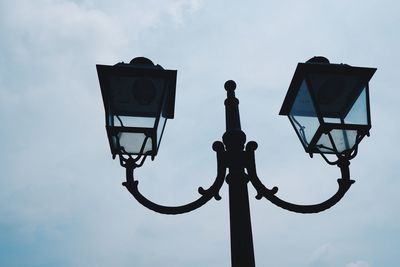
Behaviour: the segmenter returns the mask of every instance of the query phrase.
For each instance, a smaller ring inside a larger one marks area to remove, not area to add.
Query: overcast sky
[[[136,56],[145,56],[166,68],[178,70],[175,119],[168,121],[158,156],[136,172],[142,193],[161,204],[180,205],[196,199],[198,186],[208,187],[216,176],[216,161],[211,146],[224,132],[224,82],[230,78],[236,81],[243,129],[248,139],[259,142],[256,158],[260,178],[268,187],[279,186],[279,196],[289,201],[309,204],[323,201],[336,192],[340,172],[336,167],[328,166],[320,157],[308,158],[286,117],[277,116],[297,64],[317,55],[326,56],[331,62],[379,68],[370,84],[372,119],[371,136],[361,143],[358,156],[351,162],[351,173],[356,182],[339,204],[324,213],[309,215],[296,214],[279,208],[265,200],[256,200],[254,189],[249,190],[256,264],[263,267],[399,267],[400,227],[400,177],[397,140],[400,126],[398,116],[399,89],[400,3],[393,0],[315,0],[293,1],[130,0],[113,1],[77,0],[0,0],[0,177],[0,266],[68,266],[213,267],[230,266],[229,222],[227,184],[221,189],[222,201],[213,200],[200,209],[188,214],[173,216],[157,214],[139,205],[121,184],[124,180],[124,169],[111,159],[104,124],[104,112],[95,65],[128,62]]]

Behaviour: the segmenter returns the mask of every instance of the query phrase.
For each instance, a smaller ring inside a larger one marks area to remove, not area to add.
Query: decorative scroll
[[[213,145],[213,149],[217,154],[217,176],[214,182],[208,189],[204,189],[201,187],[199,187],[198,191],[202,196],[198,199],[185,205],[172,207],[160,205],[155,203],[151,201],[141,194],[138,188],[138,182],[134,178],[134,170],[137,166],[135,161],[131,158],[128,159],[125,164],[126,172],[126,180],[123,184],[138,202],[149,209],[159,213],[172,215],[186,213],[196,209],[200,207],[206,203],[214,197],[217,201],[221,199],[219,191],[225,179],[226,171],[226,167],[224,158],[225,154],[224,146],[222,142],[215,142]]]
[[[287,202],[274,195],[278,192],[278,188],[269,189],[265,187],[258,177],[256,172],[255,157],[255,151],[257,148],[257,143],[252,141],[247,143],[246,147],[247,159],[247,167],[246,167],[249,177],[250,181],[256,190],[257,194],[256,198],[260,200],[263,196],[274,204],[282,208],[293,212],[302,213],[317,213],[328,209],[336,204],[343,197],[350,187],[355,181],[350,179],[349,166],[349,159],[345,158],[340,158],[337,163],[338,166],[341,170],[342,178],[337,180],[339,185],[338,191],[329,199],[321,203],[313,205],[300,205]]]

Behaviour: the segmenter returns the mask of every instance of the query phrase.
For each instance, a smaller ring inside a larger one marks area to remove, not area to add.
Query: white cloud
[[[327,243],[322,245],[315,250],[311,255],[309,261],[312,266],[325,266],[331,262],[334,257],[335,251],[335,247],[331,244]]]
[[[345,267],[371,267],[371,265],[367,262],[366,261],[358,260],[359,261],[352,262],[347,264]]]
[[[201,7],[201,4],[202,0],[173,0],[171,5],[169,7],[169,12],[173,17],[176,22],[180,24],[183,24],[185,15],[187,14],[191,14],[196,11]]]
[[[221,202],[214,201],[193,214],[166,217],[144,210],[120,184],[125,172],[110,156],[105,131],[102,105],[95,68],[96,63],[111,64],[140,55],[151,55],[151,59],[167,68],[178,68],[177,108],[176,120],[169,123],[159,156],[137,172],[143,192],[161,202],[180,204],[198,196],[196,187],[211,184],[215,170],[215,153],[210,149],[212,141],[221,137],[224,126],[223,102],[225,95],[223,84],[227,78],[237,79],[243,127],[249,138],[258,140],[257,165],[260,175],[267,184],[280,186],[280,195],[296,201],[318,201],[336,190],[337,168],[327,166],[320,158],[308,159],[286,119],[276,115],[297,62],[322,52],[333,56],[336,63],[345,54],[346,63],[357,64],[362,58],[368,66],[379,68],[373,89],[373,135],[363,143],[359,154],[352,164],[352,173],[358,181],[338,206],[322,214],[304,216],[283,211],[264,200],[256,202],[250,188],[250,200],[253,210],[254,235],[257,266],[290,266],[344,266],[351,258],[347,254],[352,248],[360,259],[368,258],[371,250],[395,260],[387,250],[398,248],[398,217],[395,212],[399,197],[392,182],[386,176],[397,177],[398,171],[394,143],[397,137],[396,113],[397,81],[392,73],[398,73],[398,35],[392,33],[399,27],[394,15],[381,15],[396,10],[394,1],[375,4],[373,9],[362,1],[354,1],[348,9],[348,1],[297,3],[281,1],[274,4],[258,1],[251,5],[233,1],[91,0],[26,0],[0,1],[0,137],[2,170],[0,184],[0,246],[14,251],[7,253],[0,250],[0,259],[10,259],[10,266],[18,260],[38,259],[39,265],[47,260],[51,250],[57,259],[49,265],[92,266],[104,265],[125,266],[165,266],[164,261],[173,262],[172,266],[229,266],[229,252],[228,197],[226,184]],[[345,267],[370,267],[366,261],[354,261]],[[373,199],[377,185],[385,194],[379,199]],[[181,251],[179,261],[174,263],[176,251]],[[390,246],[384,247],[386,240],[391,240]],[[389,2],[394,8],[384,8]],[[373,168],[379,160],[381,166]]]

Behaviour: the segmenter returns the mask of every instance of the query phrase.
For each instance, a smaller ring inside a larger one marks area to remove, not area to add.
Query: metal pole
[[[227,99],[225,100],[226,120],[226,131],[222,138],[225,145],[227,153],[227,166],[229,170],[226,180],[229,186],[230,227],[231,243],[231,259],[232,267],[254,267],[255,263],[251,225],[250,211],[247,186],[248,178],[244,170],[244,146],[246,139],[245,133],[241,131],[239,110],[238,106],[239,102],[234,93],[236,86],[235,81],[226,81],[225,88],[227,92]]]

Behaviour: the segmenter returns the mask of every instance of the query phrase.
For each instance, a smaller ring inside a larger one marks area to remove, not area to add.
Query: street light
[[[207,189],[199,188],[200,198],[183,206],[169,207],[154,203],[141,194],[138,188],[138,181],[134,179],[134,169],[143,165],[145,159],[149,155],[154,159],[158,149],[166,119],[173,118],[176,76],[176,71],[162,69],[159,65],[155,66],[151,61],[145,58],[135,58],[129,64],[119,63],[114,66],[97,65],[98,73],[105,109],[107,132],[113,157],[119,155],[121,166],[126,167],[126,180],[123,184],[138,202],[151,210],[165,214],[179,214],[189,212],[198,208],[213,198],[220,201],[219,191],[225,180],[229,186],[230,227],[231,237],[231,261],[233,267],[250,267],[255,266],[247,183],[251,182],[257,192],[256,199],[265,198],[279,207],[298,213],[317,213],[332,207],[342,198],[354,182],[350,177],[349,168],[350,160],[356,156],[359,143],[371,128],[369,105],[368,83],[377,69],[353,67],[343,64],[331,64],[325,57],[315,57],[304,63],[299,63],[296,70],[280,112],[281,115],[287,115],[305,149],[311,156],[315,153],[319,154],[331,165],[336,165],[340,168],[342,177],[338,181],[338,191],[329,199],[321,203],[313,205],[300,205],[287,202],[276,196],[278,188],[274,187],[270,189],[263,185],[256,172],[255,159],[256,142],[251,141],[246,144],[246,134],[241,130],[238,101],[235,95],[236,84],[231,79],[224,84],[228,95],[225,101],[226,130],[222,138],[223,142],[217,141],[212,146],[217,155],[217,176],[213,184]],[[325,154],[336,155],[337,160],[330,161]]]
[[[112,155],[115,159],[115,155],[124,155],[128,156],[135,155],[149,155],[154,159],[158,150],[165,125],[167,119],[172,119],[174,115],[175,87],[176,81],[176,71],[168,70],[164,70],[160,65],[155,65],[147,58],[139,57],[132,60],[129,64],[119,63],[113,66],[97,65],[99,79],[106,115],[106,127]]]
[[[376,69],[355,67],[343,64],[330,64],[326,58],[320,57],[315,57],[304,63],[299,63],[296,70],[279,115],[287,115],[306,151],[310,153],[334,154],[339,155],[348,155],[355,151],[359,142],[368,134],[371,127],[368,94],[368,83]]]

